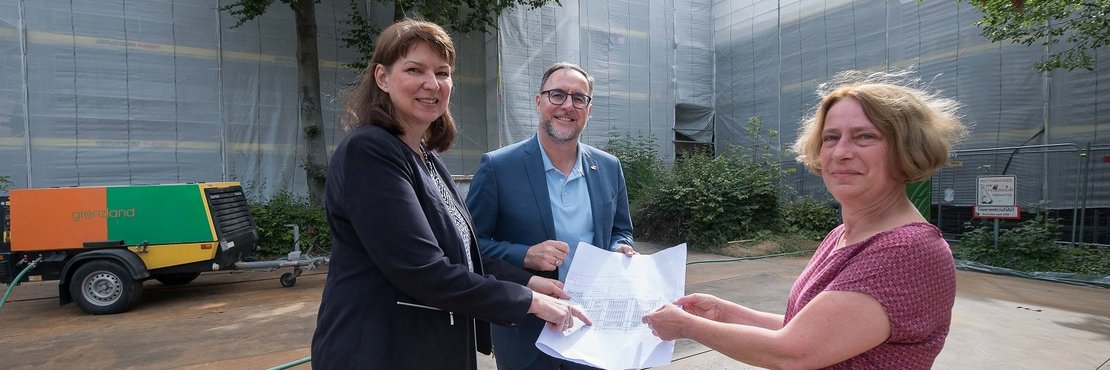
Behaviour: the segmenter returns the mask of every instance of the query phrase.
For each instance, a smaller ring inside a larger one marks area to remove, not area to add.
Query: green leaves
[[[830,231],[842,222],[839,213],[832,203],[805,196],[783,204],[781,229],[783,233],[790,235],[796,235],[813,240],[820,240]]]
[[[728,241],[774,228],[778,214],[779,181],[782,175],[777,164],[757,161],[747,156],[735,154],[715,157],[705,154],[693,154],[682,158],[675,164],[672,173],[664,172],[657,177],[657,182],[645,186],[640,200],[632,205],[635,229],[648,239],[667,241],[681,239],[700,249],[716,249]]]
[[[631,210],[637,238],[666,242],[684,241],[699,249],[719,249],[729,241],[743,239],[765,239],[780,233],[816,240],[822,237],[840,222],[839,214],[829,203],[809,198],[783,202],[784,195],[794,192],[782,183],[785,175],[794,172],[792,168],[782,169],[784,155],[777,147],[777,131],[763,129],[759,117],[752,117],[745,128],[752,144],[742,147],[734,147],[721,156],[698,152],[680,157],[671,170],[666,169],[655,153],[655,138],[651,136],[621,134],[617,131],[610,131],[607,150],[621,160],[627,182]]]
[[[1110,249],[1096,246],[1077,245],[1071,246],[1057,245],[1060,229],[1057,219],[1048,218],[1046,213],[1038,207],[1034,209],[1034,216],[1019,222],[1000,220],[999,245],[995,250],[994,243],[993,220],[975,220],[965,224],[966,231],[961,235],[959,243],[953,248],[954,258],[974,261],[992,266],[1003,267],[1028,272],[1063,272],[1098,275],[1110,275]]]
[[[626,186],[630,205],[634,204],[641,200],[650,187],[654,186],[665,171],[655,151],[655,137],[651,135],[638,134],[634,136],[629,132],[622,136],[618,130],[612,128],[609,132],[609,139],[606,151],[620,159],[626,182]]]
[[[381,29],[374,25],[369,23],[368,19],[363,15],[360,9],[358,0],[349,0],[349,18],[345,23],[352,26],[347,35],[341,38],[345,47],[355,50],[359,54],[359,59],[354,62],[346,64],[347,67],[360,71],[365,69],[370,58],[373,52],[374,42]]]
[[[382,3],[393,3],[411,17],[417,17],[436,23],[460,33],[467,33],[475,31],[480,31],[484,32],[497,27],[497,19],[504,10],[519,6],[524,6],[533,9],[541,7],[552,2],[561,5],[558,0],[472,0],[458,1],[436,0],[405,0],[389,1],[377,0]]]
[[[231,28],[236,28],[249,21],[252,20],[265,13],[268,8],[273,2],[273,0],[240,0],[234,3],[220,7],[219,10],[227,12],[239,19]],[[287,4],[293,0],[282,0]]]
[[[295,224],[299,226],[301,235],[300,246],[302,251],[310,251],[321,254],[326,254],[330,249],[330,231],[323,208],[311,207],[306,199],[294,196],[286,191],[282,191],[266,202],[251,204],[251,213],[257,226],[260,235],[259,248],[261,254],[267,256],[283,256],[293,249],[293,230],[286,224]]]
[[[966,1],[983,13],[983,18],[975,24],[982,29],[982,36],[994,42],[1007,40],[1013,43],[1030,46],[1035,44],[1054,47],[1045,60],[1034,65],[1037,70],[1046,71],[1065,68],[1071,70],[1078,68],[1093,70],[1094,63],[1093,52],[1110,42],[1110,1],[1106,0],[956,0],[960,2]]]
[[[436,0],[375,0],[382,4],[393,4],[395,9],[394,20],[406,17],[430,21],[461,34],[477,31],[486,32],[496,28],[498,18],[504,11],[519,6],[535,9],[551,3],[562,5],[558,0],[472,0],[458,1]],[[349,0],[348,18],[344,23],[353,26],[347,35],[341,38],[345,46],[359,52],[360,59],[346,66],[359,70],[365,69],[372,54],[375,40],[381,29],[369,22],[367,15],[363,14],[358,0]],[[238,27],[264,14],[275,0],[239,0],[218,9],[236,17],[238,21],[232,28]],[[319,4],[319,0],[279,0],[283,3],[292,7],[298,1],[315,1]]]
[[[497,28],[497,20],[504,11],[521,5],[533,9],[552,3],[561,5],[558,0],[471,0],[459,1],[437,0],[376,0],[383,4],[394,4],[395,11],[394,20],[407,17],[434,22],[458,34],[463,34],[477,31],[486,32]],[[356,27],[344,40],[346,46],[356,48],[365,59],[351,65],[364,68],[372,53],[374,40],[381,31],[367,22],[357,11],[357,4],[352,0],[351,24]]]

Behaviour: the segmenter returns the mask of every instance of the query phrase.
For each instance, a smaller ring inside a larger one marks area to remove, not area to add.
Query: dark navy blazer
[[[326,188],[326,211],[332,234],[331,259],[312,343],[312,366],[316,369],[476,369],[476,350],[489,353],[489,322],[510,325],[523,322],[531,302],[531,291],[524,286],[532,275],[499,260],[483,257],[472,239],[475,273],[470,273],[464,261],[463,243],[431,178],[421,168],[422,160],[397,137],[373,124],[353,130],[336,148],[328,172]],[[450,187],[453,199],[468,217],[448,172],[434,153],[430,153],[434,166]]]
[[[483,155],[480,165],[468,191],[467,204],[473,217],[481,250],[484,255],[499,258],[521,267],[527,248],[546,240],[556,240],[555,230],[542,155],[537,136]],[[591,244],[611,250],[618,244],[632,244],[632,227],[628,206],[625,181],[619,161],[616,157],[580,142],[583,171],[587,184],[594,221],[594,239]],[[496,354],[514,368],[520,368],[532,362],[540,351],[534,345],[545,322],[531,316],[520,327],[493,327],[493,338]],[[557,271],[529,271],[539,275],[557,279]]]

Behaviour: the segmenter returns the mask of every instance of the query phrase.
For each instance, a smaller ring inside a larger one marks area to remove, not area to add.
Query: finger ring
[[[555,264],[555,265],[559,265],[561,264],[561,260],[560,259],[556,259]]]

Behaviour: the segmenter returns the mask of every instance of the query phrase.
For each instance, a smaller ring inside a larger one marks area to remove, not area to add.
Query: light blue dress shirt
[[[567,273],[579,242],[592,243],[594,238],[593,225],[593,217],[588,188],[583,171],[583,158],[580,145],[577,150],[577,159],[569,175],[565,175],[554,167],[542,145],[540,145],[545,170],[548,192],[557,239],[566,243],[571,247],[566,259],[559,268],[559,280],[565,282]]]

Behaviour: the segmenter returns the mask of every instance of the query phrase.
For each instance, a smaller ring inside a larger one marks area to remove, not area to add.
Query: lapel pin
[[[593,171],[597,171],[598,169],[597,165],[590,165],[590,169]]]

